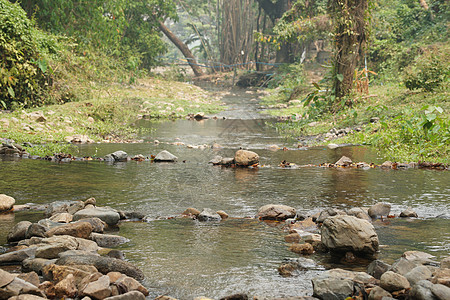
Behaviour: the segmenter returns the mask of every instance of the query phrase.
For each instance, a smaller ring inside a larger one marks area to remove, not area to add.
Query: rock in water
[[[113,209],[106,207],[97,207],[93,208],[89,208],[78,211],[74,214],[73,219],[75,221],[86,218],[94,218],[94,217],[98,218],[103,221],[109,225],[115,225],[119,222],[120,218],[120,215]]]
[[[285,220],[289,218],[294,218],[296,214],[296,209],[292,207],[284,205],[280,205],[270,204],[264,206],[260,208],[259,209],[257,214],[256,217],[261,219],[264,220]]]
[[[236,165],[240,166],[244,166],[244,167],[253,165],[254,164],[259,163],[259,155],[256,153],[251,151],[245,150],[238,150],[235,155],[235,158],[234,158]]]
[[[378,251],[379,245],[378,237],[372,224],[367,221],[351,216],[344,216],[338,216],[328,217],[323,223],[321,236],[323,244],[328,247],[330,251],[339,252],[345,252],[350,251],[356,253],[368,255],[373,255]]]
[[[173,162],[177,161],[178,158],[176,156],[165,150],[164,150],[159,153],[158,153],[154,159],[155,162]]]
[[[389,215],[391,209],[391,205],[387,203],[377,203],[369,208],[368,213],[370,217],[375,218],[379,216],[385,216]]]
[[[128,155],[126,152],[122,151],[117,151],[115,152],[110,154],[106,156],[105,155],[105,160],[110,161],[123,162],[128,160]]]
[[[7,211],[12,209],[15,203],[15,199],[12,197],[8,196],[4,194],[0,194],[0,212],[3,211]]]
[[[413,217],[417,218],[418,216],[418,215],[412,208],[408,208],[400,213],[400,217]]]
[[[21,221],[14,226],[8,234],[7,239],[8,242],[16,242],[25,239],[26,233],[28,229],[32,224],[31,222],[27,221]]]
[[[342,156],[335,164],[335,165],[344,167],[348,166],[352,164],[352,160],[349,158],[345,156]]]
[[[199,221],[221,221],[222,219],[218,213],[209,208],[204,208],[203,210],[197,217]]]
[[[110,272],[115,271],[122,273],[133,278],[137,280],[144,280],[144,275],[142,271],[130,263],[125,261],[108,257],[94,256],[66,256],[57,260],[55,264],[62,265],[74,266],[83,265],[91,265],[97,268],[100,273],[106,274]]]

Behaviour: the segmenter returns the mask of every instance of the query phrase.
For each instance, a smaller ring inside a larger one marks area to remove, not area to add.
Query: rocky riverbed
[[[146,219],[143,213],[120,211],[107,207],[98,207],[93,197],[83,201],[58,201],[46,205],[43,214],[45,218],[35,223],[24,221],[17,223],[7,235],[8,244],[2,248],[4,252],[0,257],[0,299],[52,299],[56,298],[95,299],[145,299],[149,294],[148,289],[141,283],[144,278],[144,272],[126,260],[122,252],[113,248],[130,241],[119,235],[111,234],[111,230],[117,230],[124,221],[142,221]],[[407,251],[391,265],[376,259],[380,250],[378,236],[372,224],[376,219],[399,217],[418,217],[415,212],[407,209],[398,216],[390,215],[390,204],[378,203],[368,208],[355,208],[344,210],[327,209],[311,216],[300,215],[295,208],[286,205],[272,204],[262,206],[254,218],[274,225],[287,232],[285,239],[292,246],[288,248],[300,258],[285,260],[278,268],[279,275],[285,277],[296,276],[306,270],[322,270],[319,276],[312,279],[313,297],[297,297],[296,299],[390,299],[437,299],[442,300],[450,298],[450,257],[437,261],[428,253],[417,251]],[[372,260],[365,273],[336,268],[328,269],[307,256],[315,253],[322,253],[344,263],[356,263],[359,259]],[[176,217],[206,222],[221,222],[230,217],[225,211],[189,208]],[[14,206],[15,199],[6,195],[0,195],[0,203],[3,213],[14,213],[14,210],[27,209],[23,206]],[[222,299],[248,299],[253,295],[237,294]],[[157,299],[175,299],[164,294]]]

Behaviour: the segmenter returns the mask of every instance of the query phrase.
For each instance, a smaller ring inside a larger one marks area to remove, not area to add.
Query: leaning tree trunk
[[[188,62],[194,73],[197,77],[204,75],[195,58],[190,50],[178,37],[174,35],[166,25],[161,21],[159,21],[159,27],[161,30],[169,39],[182,53],[188,61]]]
[[[334,62],[334,71],[335,75],[334,84],[334,91],[337,99],[349,94],[353,86],[354,73],[360,59],[363,55],[367,37],[367,24],[366,13],[368,6],[368,0],[330,0],[330,13],[335,26],[334,43],[335,47]]]

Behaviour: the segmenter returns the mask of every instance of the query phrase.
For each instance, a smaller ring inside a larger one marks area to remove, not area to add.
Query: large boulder
[[[165,150],[163,150],[156,155],[154,159],[155,162],[173,162],[177,161],[178,158],[176,156]]]
[[[246,167],[246,166],[250,166],[254,164],[259,163],[259,155],[256,153],[252,151],[244,150],[238,150],[235,154],[234,160],[236,165]]]
[[[15,203],[15,199],[12,197],[8,196],[4,194],[0,194],[0,212],[4,211],[8,211],[12,209]]]
[[[372,255],[378,251],[379,247],[379,242],[378,237],[372,224],[365,220],[357,218],[353,216],[335,216],[325,219],[323,225],[321,235],[323,244],[331,251],[336,252],[346,252],[348,251],[361,254]]]
[[[285,220],[289,218],[294,218],[296,214],[296,209],[292,207],[285,205],[268,204],[259,208],[257,215],[255,216],[263,220]]]
[[[97,268],[100,273],[106,274],[110,272],[115,271],[119,272],[136,279],[136,280],[140,280],[144,279],[144,275],[142,271],[130,263],[125,261],[113,258],[108,257],[94,256],[66,256],[57,260],[55,264],[62,265],[76,266],[83,265],[91,265]]]
[[[10,231],[7,236],[7,241],[11,243],[11,242],[15,242],[20,241],[26,238],[26,233],[28,229],[31,225],[32,223],[28,221],[22,221],[18,223],[17,223]]]
[[[120,218],[120,217],[119,213],[115,210],[111,208],[107,207],[95,207],[93,208],[86,208],[76,212],[73,217],[74,222],[75,221],[87,218],[93,218],[95,217],[100,219],[109,225],[115,225],[119,222]]]
[[[410,282],[411,286],[415,284],[421,280],[426,280],[431,279],[432,275],[432,273],[428,267],[426,266],[417,266],[409,272],[404,275],[406,279]]]

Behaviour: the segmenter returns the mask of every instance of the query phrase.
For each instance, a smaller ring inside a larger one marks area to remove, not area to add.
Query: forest
[[[365,126],[363,131],[341,138],[345,142],[368,144],[394,155],[393,159],[448,161],[450,138],[448,93],[449,63],[448,26],[449,14],[448,1],[440,0],[426,1],[346,0],[311,1],[307,0],[186,0],[170,1],[156,0],[131,2],[122,0],[68,1],[57,0],[23,1],[0,0],[1,37],[0,108],[12,112],[44,106],[94,100],[97,88],[113,85],[135,85],[144,78],[161,78],[164,82],[199,80],[222,81],[233,77],[232,84],[262,86],[273,92],[263,101],[271,114],[285,120],[275,126],[283,135],[296,137],[316,135],[338,127],[352,127],[367,123],[369,118],[378,118],[376,123]],[[99,107],[93,115],[107,122],[107,107]],[[7,132],[18,140],[24,139],[21,134]],[[162,66],[166,71],[162,75],[156,71]],[[315,121],[319,126],[307,126]]]

